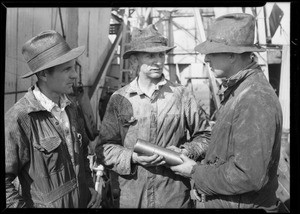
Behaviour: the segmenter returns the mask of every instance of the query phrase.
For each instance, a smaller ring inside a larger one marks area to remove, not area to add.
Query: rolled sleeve
[[[95,150],[99,161],[104,165],[110,169],[111,169],[119,174],[124,175],[129,175],[135,171],[135,167],[131,162],[131,158],[133,151],[132,149],[129,149],[123,146],[119,129],[119,123],[113,98],[113,95],[108,104],[107,109],[103,119],[100,131],[100,139],[97,143]]]

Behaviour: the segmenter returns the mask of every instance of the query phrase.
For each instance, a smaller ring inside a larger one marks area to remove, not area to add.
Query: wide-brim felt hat
[[[254,44],[255,28],[255,19],[252,15],[244,13],[234,13],[230,14],[227,14],[219,17],[214,20],[211,25],[208,29],[207,34],[207,40],[204,42],[196,46],[195,50],[203,54],[220,53],[238,53],[238,54],[246,52],[262,52],[267,50],[263,48],[258,45],[259,44]]]
[[[129,55],[139,52],[144,52],[155,53],[162,52],[166,51],[166,53],[170,52],[170,51],[176,47],[177,46],[169,47],[168,44],[168,39],[163,36],[163,35],[159,33],[155,26],[156,25],[151,24],[146,27],[146,28],[142,29],[134,28],[132,32],[131,39],[128,50],[125,51],[123,55],[123,59],[127,59],[131,56]]]
[[[22,53],[25,60],[30,69],[31,70],[20,78],[26,78],[31,76],[43,70],[62,64],[77,58],[78,57],[83,54],[85,50],[85,46],[81,46],[73,49],[71,49],[63,37],[57,32],[52,30],[42,32],[25,43],[22,48]]]

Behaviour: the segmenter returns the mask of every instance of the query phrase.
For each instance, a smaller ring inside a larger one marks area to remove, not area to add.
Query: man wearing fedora
[[[212,132],[211,141],[204,160],[202,164],[198,164],[184,155],[180,155],[185,163],[170,168],[176,173],[193,179],[198,195],[199,207],[212,208],[260,208],[270,212],[277,210],[278,202],[276,191],[278,186],[277,171],[280,154],[282,123],[282,112],[278,98],[259,66],[252,58],[253,52],[266,51],[254,44],[255,18],[251,15],[242,13],[224,15],[216,19],[209,30],[207,40],[199,45],[194,49],[205,55],[205,62],[209,63],[215,76],[223,79],[221,105],[218,111],[217,119]]]
[[[118,180],[120,191],[119,208],[187,208],[191,207],[190,192],[190,180],[174,174],[165,164],[163,157],[156,154],[150,156],[140,155],[133,151],[134,144],[140,139],[164,147],[179,147],[178,150],[195,160],[204,156],[209,143],[211,128],[202,109],[198,107],[194,98],[182,85],[168,81],[162,73],[163,71],[166,54],[175,47],[167,47],[167,39],[158,32],[153,24],[143,29],[134,29],[132,33],[132,39],[129,50],[124,53],[123,58],[129,59],[133,68],[137,70],[138,75],[131,83],[116,91],[110,98],[100,131],[100,140],[96,147],[96,153],[101,163],[118,174]],[[190,142],[186,137],[188,131],[190,138]]]
[[[66,96],[74,91],[72,87],[78,75],[74,68],[76,59],[84,52],[84,46],[71,49],[60,34],[52,30],[42,32],[23,44],[22,53],[30,69],[29,73],[21,77],[26,78],[33,75],[37,75],[37,81],[20,100],[11,107],[5,115],[5,163],[6,207],[13,208],[86,208],[98,206],[97,194],[95,190],[87,157],[88,147],[88,139],[84,131],[83,124],[78,123],[78,114],[75,104]],[[16,190],[12,182],[17,176],[21,186],[21,193]]]

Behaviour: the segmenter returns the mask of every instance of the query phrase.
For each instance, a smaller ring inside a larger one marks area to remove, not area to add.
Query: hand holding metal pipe
[[[175,166],[183,163],[182,159],[180,157],[180,153],[164,148],[159,146],[140,139],[138,139],[134,147],[134,152],[141,154],[147,155],[152,156],[150,155],[157,154],[163,156],[165,160],[167,165],[171,166]]]

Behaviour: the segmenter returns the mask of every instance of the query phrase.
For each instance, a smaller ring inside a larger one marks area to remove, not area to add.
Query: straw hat
[[[159,33],[153,24],[150,25],[143,29],[134,28],[132,34],[132,40],[130,43],[129,49],[123,54],[123,59],[128,59],[131,54],[138,52],[147,52],[154,53],[166,51],[167,53],[176,47],[176,46],[172,47],[168,47],[167,44],[168,40],[163,35]]]
[[[255,19],[252,15],[244,13],[232,13],[234,14],[229,14],[218,17],[211,25],[207,32],[208,36],[206,41],[196,46],[195,50],[203,54],[218,53],[233,53],[256,52],[261,52],[266,50],[258,46],[259,45],[254,45]]]
[[[31,76],[41,71],[54,66],[59,65],[74,59],[80,56],[84,51],[86,47],[82,46],[72,49],[69,46],[61,35],[55,31],[51,30],[42,32],[25,43],[22,48],[22,54],[30,69],[30,72],[20,77],[26,78]]]

